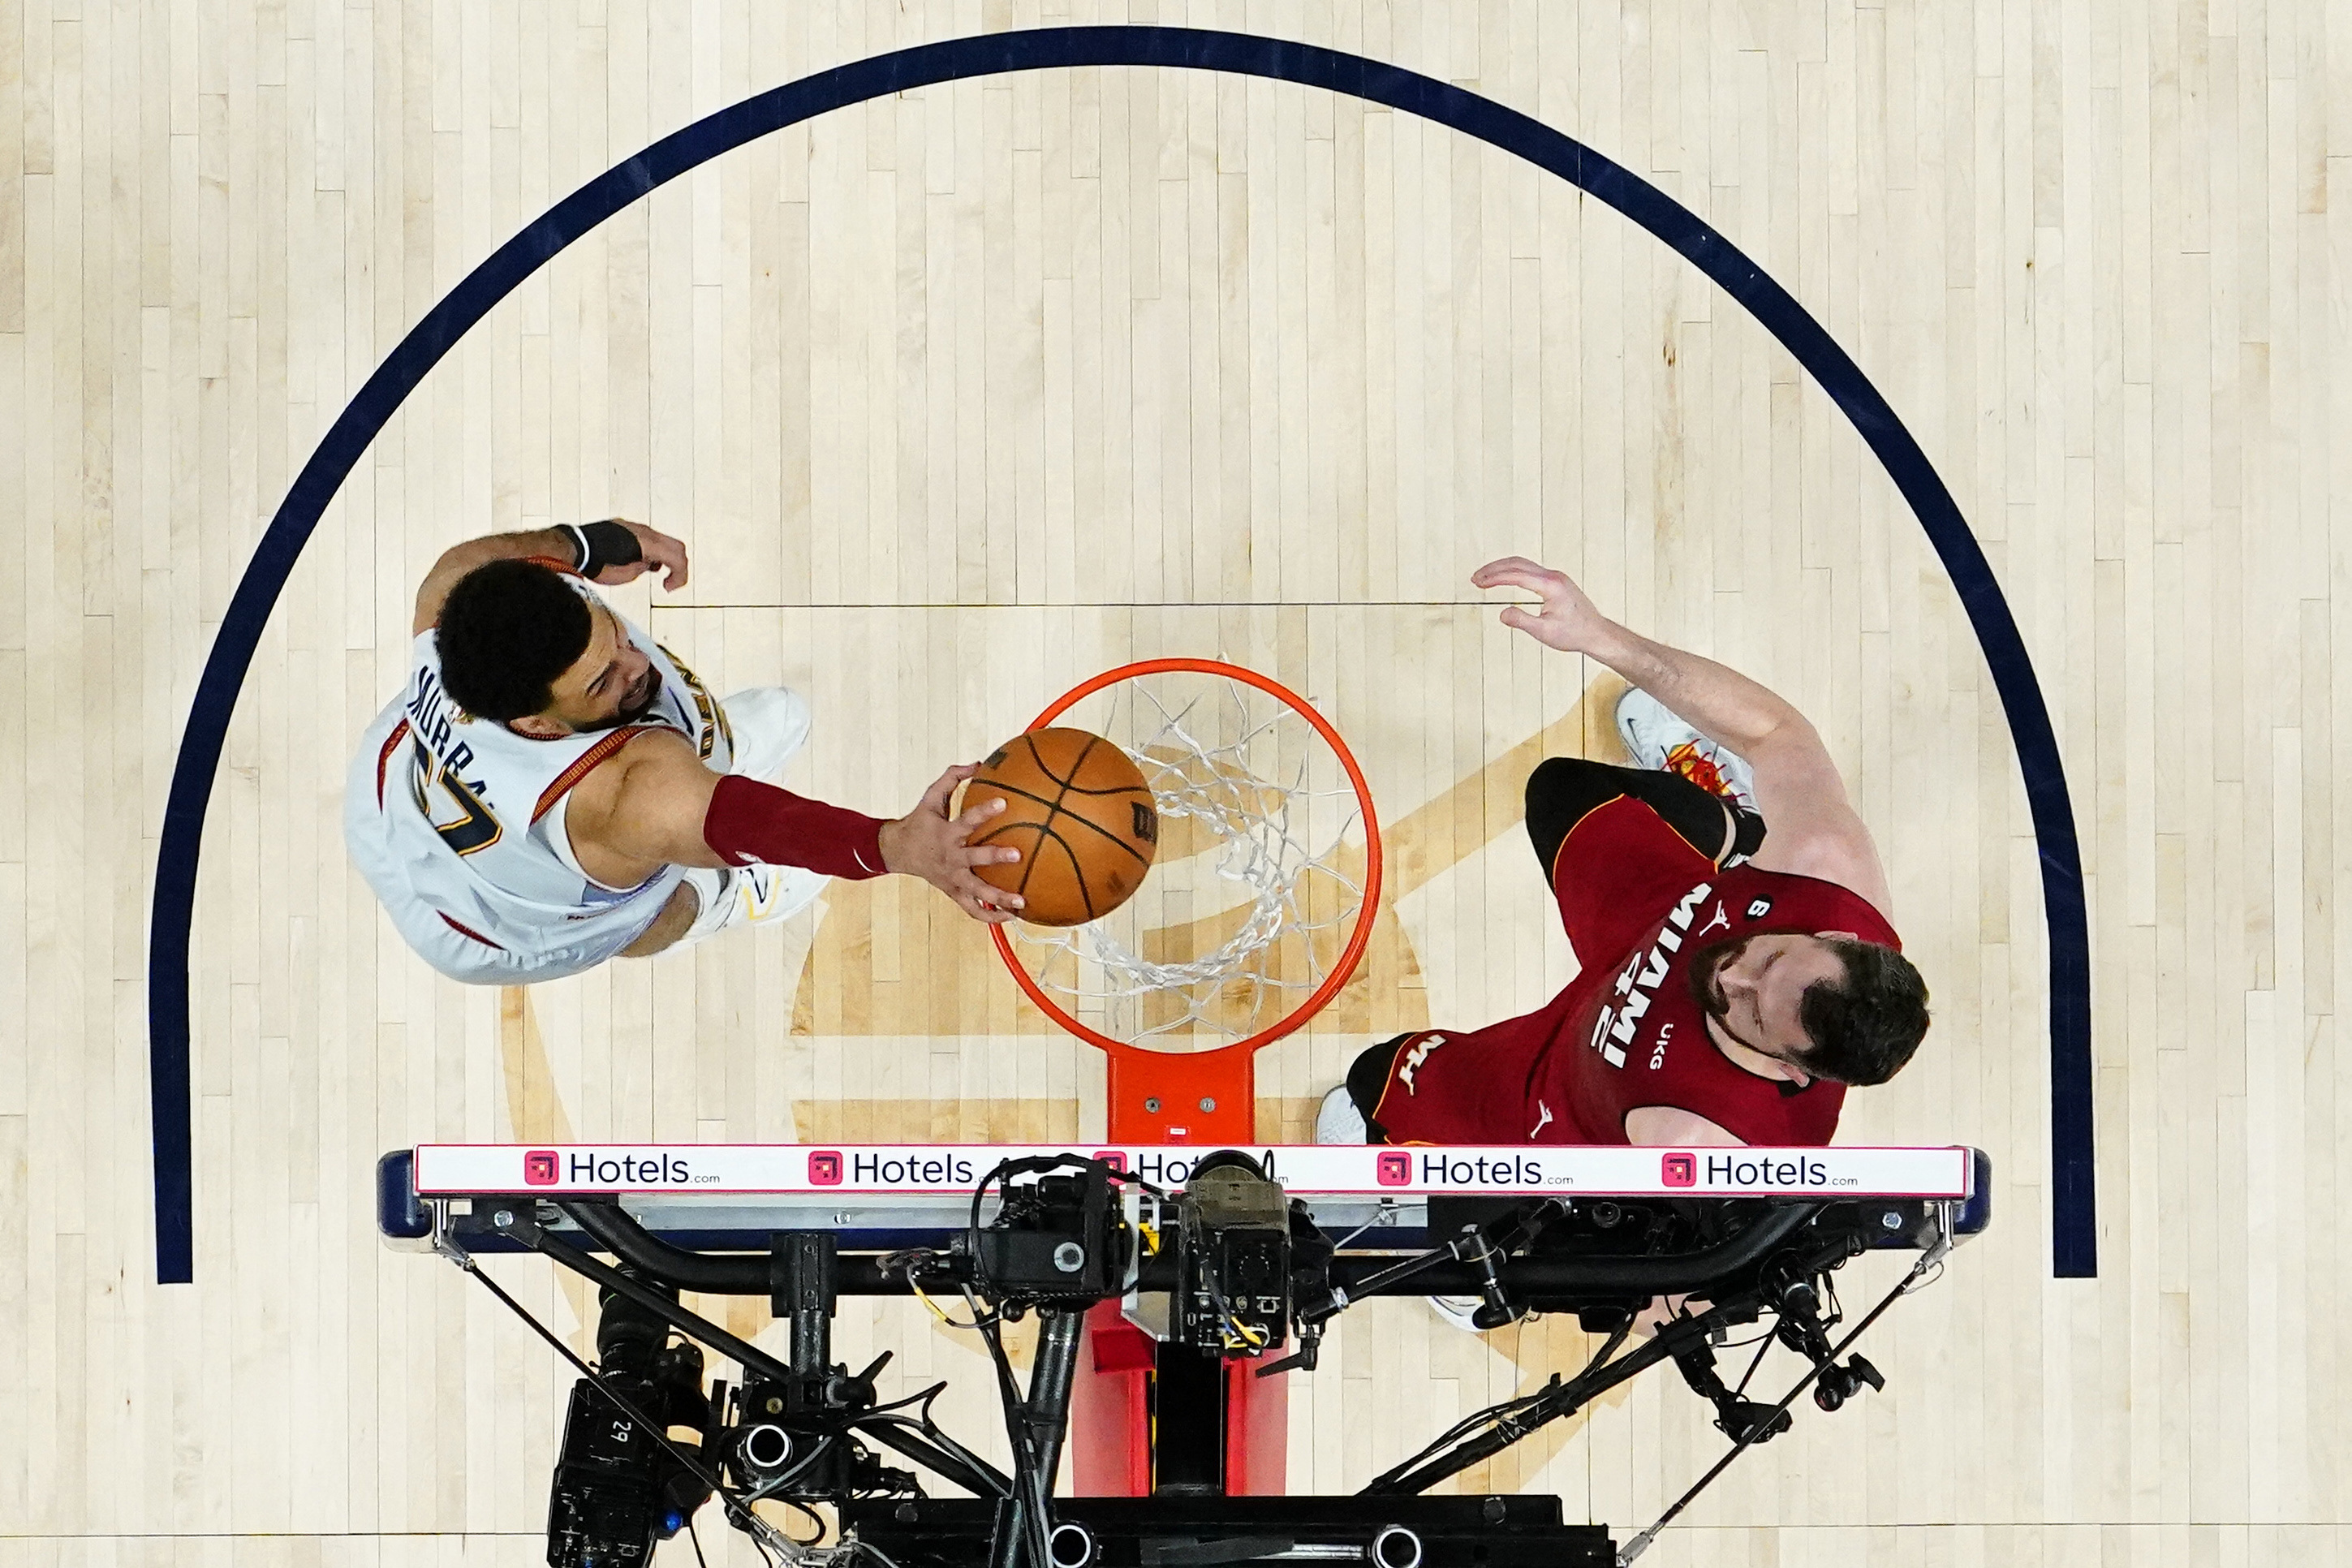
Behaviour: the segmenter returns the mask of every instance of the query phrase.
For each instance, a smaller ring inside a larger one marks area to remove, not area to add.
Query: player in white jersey
[[[1008,920],[1020,900],[978,880],[973,866],[1018,858],[1014,851],[964,843],[992,810],[950,817],[946,802],[970,766],[950,767],[908,816],[888,822],[792,795],[767,783],[806,737],[807,706],[785,688],[755,689],[718,700],[685,666],[604,604],[586,583],[617,585],[657,568],[672,591],[685,583],[688,565],[680,542],[640,525],[613,521],[470,541],[443,554],[418,593],[411,681],[368,728],[348,773],[345,809],[346,845],[407,942],[438,970],[468,984],[518,984],[576,973],[614,956],[645,956],[732,925],[783,917],[811,902],[828,876],[863,879],[890,871],[923,876],[981,921]]]

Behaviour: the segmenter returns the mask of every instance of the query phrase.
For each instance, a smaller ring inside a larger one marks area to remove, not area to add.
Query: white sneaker
[[[1315,1124],[1314,1142],[1319,1145],[1363,1144],[1369,1142],[1369,1131],[1364,1117],[1353,1101],[1346,1085],[1342,1084],[1328,1092],[1320,1103]]]
[[[1629,688],[1619,700],[1615,711],[1618,731],[1635,765],[1674,773],[1750,813],[1757,810],[1752,767],[1744,758],[1706,737],[1640,688]]]
[[[1465,1332],[1482,1333],[1488,1331],[1478,1328],[1474,1320],[1474,1313],[1484,1305],[1483,1298],[1475,1296],[1433,1296],[1426,1298],[1433,1313],[1447,1324]]]
[[[700,900],[700,911],[677,945],[694,944],[729,927],[782,921],[810,906],[830,879],[804,868],[755,865],[720,869],[688,868],[684,877]]]
[[[790,759],[804,745],[813,721],[807,700],[789,687],[772,686],[749,689],[726,696],[722,704],[732,735],[732,763],[729,771],[735,775],[772,782],[780,777]]]

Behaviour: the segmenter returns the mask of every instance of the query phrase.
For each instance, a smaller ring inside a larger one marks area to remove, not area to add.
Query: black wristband
[[[604,567],[636,563],[643,559],[642,545],[634,532],[624,524],[612,519],[572,527],[584,546],[584,554],[575,569],[580,577],[593,582]]]

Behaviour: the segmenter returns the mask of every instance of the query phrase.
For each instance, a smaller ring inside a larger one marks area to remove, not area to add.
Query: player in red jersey
[[[1479,568],[1476,586],[1524,588],[1542,599],[1539,611],[1506,607],[1501,619],[1553,648],[1596,658],[1632,682],[1619,721],[1641,768],[1553,757],[1537,768],[1527,789],[1528,826],[1580,963],[1580,974],[1543,1009],[1484,1028],[1410,1033],[1363,1053],[1318,1117],[1318,1141],[1442,1143],[1825,1144],[1833,1134],[1846,1086],[1883,1083],[1907,1061],[1927,1027],[1927,990],[1890,925],[1887,881],[1874,847],[1815,730],[1790,703],[1725,666],[1654,642],[1605,618],[1568,576],[1515,556]]]

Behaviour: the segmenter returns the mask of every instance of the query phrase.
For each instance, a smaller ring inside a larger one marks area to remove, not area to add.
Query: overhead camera
[[[1219,1354],[1254,1356],[1286,1341],[1291,1300],[1291,1214],[1285,1193],[1250,1155],[1225,1150],[1202,1159],[1174,1202],[1178,1236],[1178,1282],[1171,1324],[1177,1342]]]
[[[1112,1189],[1113,1168],[1102,1161],[1063,1156],[1004,1162],[974,1194],[971,1224],[952,1254],[968,1267],[974,1288],[996,1299],[1022,1303],[1088,1304],[1121,1293],[1132,1247],[1118,1200]],[[977,1223],[982,1199],[991,1184],[1002,1183],[1000,1209],[989,1226]]]
[[[887,1352],[858,1373],[828,1363],[829,1335],[796,1321],[793,1366],[765,1362],[732,1390],[722,1379],[704,1387],[704,1357],[649,1301],[608,1288],[602,1293],[596,1373],[575,1383],[551,1489],[547,1559],[551,1568],[642,1568],[659,1542],[677,1534],[713,1494],[715,1483],[726,1489],[730,1523],[753,1528],[744,1505],[765,1498],[793,1502],[908,1494],[919,1490],[911,1473],[885,1467],[852,1431],[877,1415],[874,1380],[891,1358]],[[787,1248],[810,1285],[821,1290],[830,1314],[831,1237],[779,1237],[818,1244]],[[627,1288],[658,1301],[675,1302],[675,1291],[626,1274]]]
[[[597,1332],[599,1376],[577,1379],[571,1395],[551,1492],[547,1557],[551,1568],[631,1568],[648,1560],[656,1542],[674,1535],[710,1495],[710,1490],[630,1409],[661,1422],[665,1428],[691,1427],[707,1445],[715,1429],[717,1412],[703,1389],[703,1353],[649,1310],[607,1290]]]

